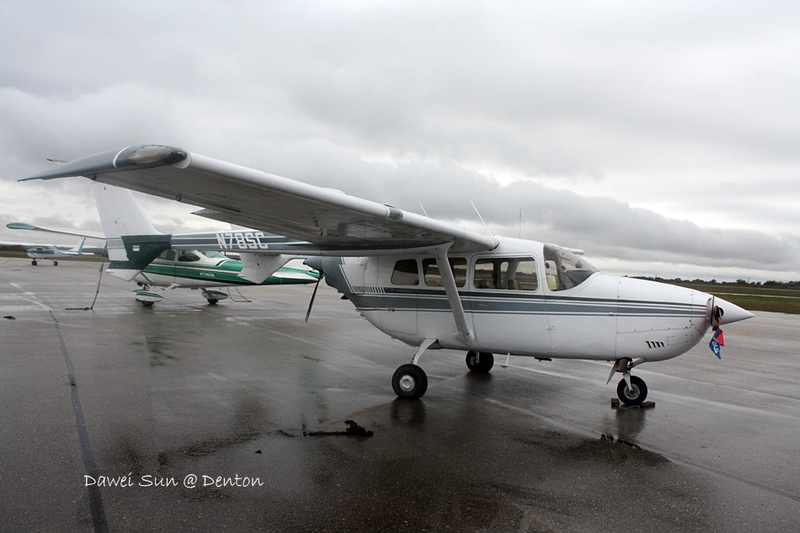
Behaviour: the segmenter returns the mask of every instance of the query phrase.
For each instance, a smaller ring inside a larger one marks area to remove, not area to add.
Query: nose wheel
[[[632,361],[629,357],[616,360],[606,383],[608,384],[615,373],[622,373],[623,378],[619,383],[617,389],[618,397],[623,404],[630,406],[637,406],[642,404],[645,400],[649,391],[643,379],[631,375],[632,368],[646,361],[643,357]]]
[[[637,376],[625,376],[630,378],[630,385],[625,378],[619,382],[617,389],[617,393],[620,400],[625,404],[631,406],[641,405],[647,397],[648,391],[645,381]]]

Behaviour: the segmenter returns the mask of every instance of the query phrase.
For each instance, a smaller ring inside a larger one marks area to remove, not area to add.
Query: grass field
[[[800,314],[800,289],[775,288],[743,284],[724,284],[710,283],[678,282],[666,280],[664,282],[692,288],[720,297],[750,311],[764,311],[795,314]]]

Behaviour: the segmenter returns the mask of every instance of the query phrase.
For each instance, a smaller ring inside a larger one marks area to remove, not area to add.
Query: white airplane
[[[94,255],[102,253],[103,248],[93,247],[84,248],[86,238],[90,238],[100,240],[104,240],[103,236],[65,230],[49,230],[29,224],[17,222],[13,222],[6,225],[9,229],[36,231],[43,231],[47,232],[82,237],[73,247],[65,245],[12,242],[2,242],[1,245],[10,245],[25,246],[27,255],[31,258],[31,265],[36,266],[40,260],[51,260],[56,267],[59,259],[75,259],[83,256]]]
[[[629,405],[641,404],[648,394],[645,382],[630,372],[639,364],[674,358],[698,344],[711,327],[718,336],[720,325],[753,317],[751,313],[727,301],[696,290],[600,273],[573,250],[540,242],[480,235],[457,226],[385,205],[191,153],[173,146],[138,145],[85,157],[24,180],[78,176],[204,207],[197,215],[290,236],[298,241],[273,242],[262,234],[218,239],[218,250],[235,251],[257,263],[287,253],[318,255],[306,262],[324,273],[326,280],[354,304],[364,317],[380,330],[418,349],[410,364],[399,366],[392,379],[393,389],[399,397],[421,398],[427,388],[427,375],[417,364],[428,349],[467,350],[467,366],[477,373],[491,370],[495,354],[551,358],[589,359],[613,362],[609,381],[615,372],[623,374],[617,389],[620,400]],[[123,235],[130,263],[136,260],[137,237]]]

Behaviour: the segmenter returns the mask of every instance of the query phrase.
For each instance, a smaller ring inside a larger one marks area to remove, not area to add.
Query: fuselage
[[[42,245],[44,246],[37,246],[26,249],[26,252],[29,257],[33,259],[49,259],[66,257],[71,256],[79,256],[79,253],[60,249],[54,245],[50,246]]]
[[[154,260],[140,273],[134,279],[141,283],[154,286],[193,288],[207,288],[229,286],[256,285],[238,275],[244,266],[241,261],[234,260],[216,252],[192,250],[170,250],[165,251]],[[263,285],[290,284],[305,284],[315,282],[320,275],[302,265],[297,259],[279,269],[260,284]]]
[[[501,238],[497,248],[489,252],[448,255],[464,311],[476,344],[467,347],[458,332],[433,254],[393,255],[359,258],[325,258],[322,263],[327,282],[352,301],[364,318],[389,335],[417,347],[426,339],[436,339],[439,347],[538,357],[613,360],[627,357],[656,361],[671,358],[686,352],[701,340],[710,326],[712,296],[696,290],[644,280],[601,274],[581,257],[563,248],[533,241]],[[732,321],[753,316],[734,305],[724,302]]]

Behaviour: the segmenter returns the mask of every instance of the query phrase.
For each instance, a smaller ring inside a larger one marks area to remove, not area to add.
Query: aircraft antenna
[[[421,202],[418,202],[425,216],[429,218],[429,216],[426,211]]]
[[[480,213],[474,203],[474,202],[471,201],[471,203],[481,221],[489,234],[489,235],[493,237],[493,235],[491,231],[488,227]]]

